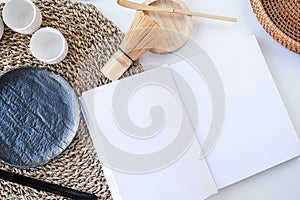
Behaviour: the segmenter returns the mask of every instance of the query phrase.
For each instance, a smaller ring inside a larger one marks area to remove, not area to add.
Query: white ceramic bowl
[[[40,11],[34,4],[31,0],[9,0],[4,6],[3,8],[2,15],[4,23],[10,28],[15,31],[24,34],[31,34],[37,30],[40,26],[42,22],[42,16]]]
[[[68,50],[68,45],[66,40],[62,34],[57,30],[53,28],[47,27],[45,28],[40,29],[33,34],[30,41],[30,49],[34,57],[43,62],[49,64],[55,64],[60,62],[66,57]]]

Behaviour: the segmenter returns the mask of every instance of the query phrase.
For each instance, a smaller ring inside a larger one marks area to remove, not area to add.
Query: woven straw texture
[[[267,32],[276,40],[281,44],[292,51],[300,54],[300,0],[250,0],[254,12],[258,20],[262,25]]]
[[[73,3],[68,0],[36,0],[34,2],[42,12],[43,20],[42,27],[54,27],[61,31],[66,38],[69,45],[69,51],[65,60],[58,64],[54,65],[47,65],[36,60],[31,54],[29,48],[29,43],[31,35],[21,35],[5,27],[4,35],[0,41],[0,72],[2,73],[11,69],[24,66],[39,66],[51,69],[59,73],[69,81],[79,95],[84,91],[109,82],[100,72],[100,69],[116,50],[122,39],[123,35],[119,29],[110,21],[103,16],[93,5],[89,5],[78,3]],[[70,146],[59,158],[45,166],[38,167],[33,169],[17,169],[0,163],[0,169],[9,171],[82,191],[96,194],[99,199],[112,199],[107,184],[87,130],[84,120],[82,120],[81,125],[76,138]],[[23,186],[0,180],[0,199],[65,199],[62,197],[39,191]],[[127,76],[141,72],[143,69],[137,61],[123,76]],[[2,14],[3,4],[0,4],[0,14]]]

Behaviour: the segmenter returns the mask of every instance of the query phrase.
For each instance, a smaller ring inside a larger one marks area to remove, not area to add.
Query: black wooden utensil
[[[38,180],[23,176],[9,172],[1,170],[0,171],[0,179],[19,184],[30,187],[35,189],[40,190],[62,196],[77,200],[95,200],[97,199],[96,195],[78,191],[54,184],[53,184]]]

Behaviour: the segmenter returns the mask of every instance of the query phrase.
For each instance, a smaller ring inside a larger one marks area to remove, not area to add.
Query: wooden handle
[[[126,56],[125,56],[123,52],[119,50],[117,50],[114,54],[104,66],[100,71],[109,79],[112,81],[115,81],[119,79],[122,75],[129,67],[132,63],[132,61]]]
[[[145,11],[151,11],[164,12],[181,14],[185,14],[187,15],[200,17],[218,20],[228,21],[233,22],[237,22],[237,18],[223,16],[208,14],[190,11],[189,10],[175,9],[176,8],[159,7],[153,6],[132,2],[125,0],[117,0],[117,3],[122,6],[127,8]]]

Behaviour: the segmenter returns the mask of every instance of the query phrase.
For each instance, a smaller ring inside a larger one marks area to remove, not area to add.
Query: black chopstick
[[[78,200],[95,200],[98,198],[93,194],[91,194],[83,192],[78,191],[61,186],[54,184],[49,183],[34,179],[16,174],[9,172],[1,170],[0,171],[0,179],[30,187],[35,189],[44,191],[63,196],[73,199]]]

